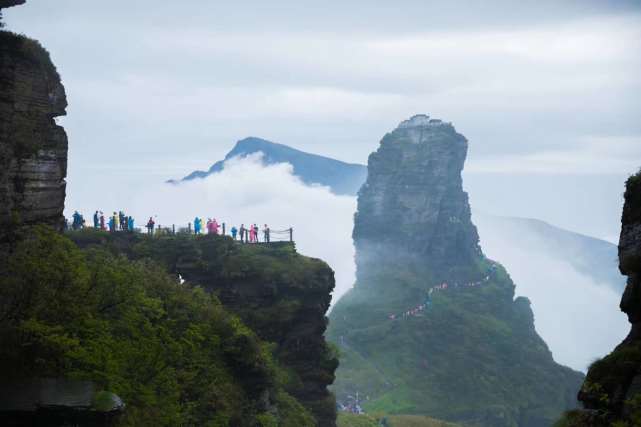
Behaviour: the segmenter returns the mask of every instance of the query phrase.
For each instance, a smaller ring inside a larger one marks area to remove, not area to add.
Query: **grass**
[[[426,416],[412,415],[367,415],[365,414],[361,415],[340,413],[337,422],[337,427],[461,427],[457,424],[438,420]]]
[[[358,392],[364,398],[362,405],[367,413],[384,413],[392,415],[428,415],[439,419],[472,422],[482,419],[503,419],[516,422],[520,417],[545,420],[552,424],[564,410],[574,408],[576,393],[583,379],[583,375],[555,363],[545,343],[536,333],[533,326],[533,316],[527,298],[514,298],[514,285],[503,268],[498,266],[489,282],[480,287],[452,289],[434,294],[432,307],[418,316],[394,321],[388,320],[388,314],[402,312],[422,302],[431,283],[422,279],[430,274],[412,277],[405,272],[397,279],[389,272],[377,282],[359,283],[336,304],[331,313],[328,338],[341,348],[340,364],[333,389],[339,402]],[[482,258],[477,264],[476,279],[484,277],[489,264]],[[448,281],[465,283],[472,273],[466,272]]]

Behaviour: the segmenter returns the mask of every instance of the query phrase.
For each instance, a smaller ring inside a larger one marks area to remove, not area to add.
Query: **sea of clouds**
[[[284,230],[291,227],[298,251],[305,255],[322,259],[335,270],[336,284],[334,295],[335,301],[352,286],[354,281],[354,250],[351,235],[356,202],[355,197],[339,196],[332,193],[329,188],[321,186],[307,186],[293,174],[292,165],[285,163],[270,165],[263,164],[261,153],[241,158],[234,158],[226,161],[223,171],[204,178],[173,185],[161,183],[146,189],[134,199],[129,212],[137,218],[139,228],[148,217],[153,215],[158,225],[184,227],[197,216],[205,219],[214,218],[220,223],[225,222],[228,234],[231,226],[257,224],[261,230],[266,223],[273,230]],[[273,233],[273,240],[280,236]],[[289,238],[285,233],[281,238]]]
[[[336,286],[333,296],[334,303],[353,286],[355,276],[354,249],[351,236],[356,202],[356,197],[334,195],[328,187],[306,185],[294,174],[290,164],[264,165],[261,152],[244,158],[234,158],[227,161],[223,171],[205,178],[173,185],[161,183],[148,184],[141,188],[100,195],[99,200],[83,199],[84,212],[88,220],[97,205],[107,213],[120,209],[114,202],[122,199],[122,194],[135,193],[127,205],[127,213],[134,216],[140,228],[151,215],[159,225],[184,227],[197,216],[205,219],[214,218],[230,227],[256,223],[261,228],[266,223],[274,230],[283,230],[293,226],[297,249],[301,254],[325,260],[335,272]],[[484,253],[505,265],[516,285],[516,293],[532,300],[536,329],[549,346],[557,362],[584,371],[593,360],[606,354],[625,336],[628,326],[625,316],[617,310],[620,293],[578,272],[566,261],[535,246],[535,240],[520,241],[480,221],[479,232]]]

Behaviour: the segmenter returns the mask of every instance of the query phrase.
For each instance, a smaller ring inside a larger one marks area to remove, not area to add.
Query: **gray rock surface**
[[[377,151],[370,155],[368,163],[368,179],[359,192],[358,205],[353,236],[356,248],[356,261],[359,274],[376,273],[377,260],[393,258],[402,264],[412,263],[427,264],[434,268],[447,265],[452,268],[471,263],[474,258],[480,254],[478,233],[471,221],[471,214],[467,195],[462,188],[461,172],[467,153],[467,140],[449,124],[421,114],[403,122],[392,132],[385,135]]]
[[[27,1],[25,0],[0,0],[0,9],[14,6],[23,4]]]
[[[14,223],[32,224],[37,223],[46,223],[57,228],[62,228],[66,182],[67,162],[67,137],[64,129],[56,124],[55,117],[65,115],[66,101],[65,90],[46,50],[36,41],[7,32],[0,32],[0,230],[6,230]]]
[[[585,381],[578,395],[585,409],[566,415],[570,421],[567,425],[571,427],[596,427],[616,425],[637,425],[641,417],[641,172],[627,179],[619,248],[619,266],[622,273],[628,276],[628,281],[620,303],[620,309],[627,314],[631,325],[630,332],[623,342],[615,348],[613,352],[590,367]],[[596,412],[598,416],[592,416]]]

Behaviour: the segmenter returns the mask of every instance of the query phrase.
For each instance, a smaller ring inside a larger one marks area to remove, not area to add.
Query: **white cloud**
[[[157,215],[157,224],[165,226],[185,226],[197,216],[205,219],[214,218],[227,224],[227,231],[234,225],[238,227],[243,223],[247,226],[255,223],[261,228],[266,223],[274,230],[283,230],[293,226],[297,249],[302,254],[323,259],[334,269],[336,276],[335,300],[354,284],[354,250],[350,236],[353,223],[352,219],[355,208],[355,198],[333,195],[327,187],[308,187],[292,174],[292,168],[290,164],[263,165],[260,155],[253,155],[242,159],[235,158],[226,162],[224,170],[205,179],[192,181],[177,185],[160,185],[146,189],[135,197],[128,213],[134,215],[140,226],[150,215]]]
[[[595,282],[592,278],[580,273],[558,254],[550,252],[549,245],[544,245],[535,234],[527,234],[516,237],[508,229],[504,229],[490,221],[479,221],[477,223],[484,253],[504,265],[516,285],[516,294],[528,297],[531,301],[534,314],[536,330],[548,345],[556,361],[578,370],[585,371],[590,363],[596,359],[604,356],[623,340],[629,330],[629,324],[625,315],[617,309],[621,295],[608,284]],[[603,260],[604,264],[608,262],[615,260]]]

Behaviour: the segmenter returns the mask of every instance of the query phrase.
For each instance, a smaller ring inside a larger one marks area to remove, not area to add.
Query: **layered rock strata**
[[[63,128],[56,124],[55,118],[64,115],[67,103],[64,89],[59,76],[46,51],[38,42],[9,32],[0,32],[0,230],[7,231],[14,224],[24,224],[45,223],[60,229],[63,224],[63,214],[65,196],[67,164],[67,137]],[[6,8],[6,0],[1,6]]]
[[[377,151],[370,155],[368,163],[368,178],[359,193],[353,236],[356,249],[357,270],[360,278],[364,275],[377,272],[380,260],[393,258],[399,265],[409,267],[424,267],[426,263],[441,270],[443,266],[449,270],[469,263],[480,254],[478,233],[471,221],[471,214],[467,193],[463,192],[461,173],[467,153],[467,140],[450,124],[422,115],[417,115],[403,122],[393,131],[384,136]]]

